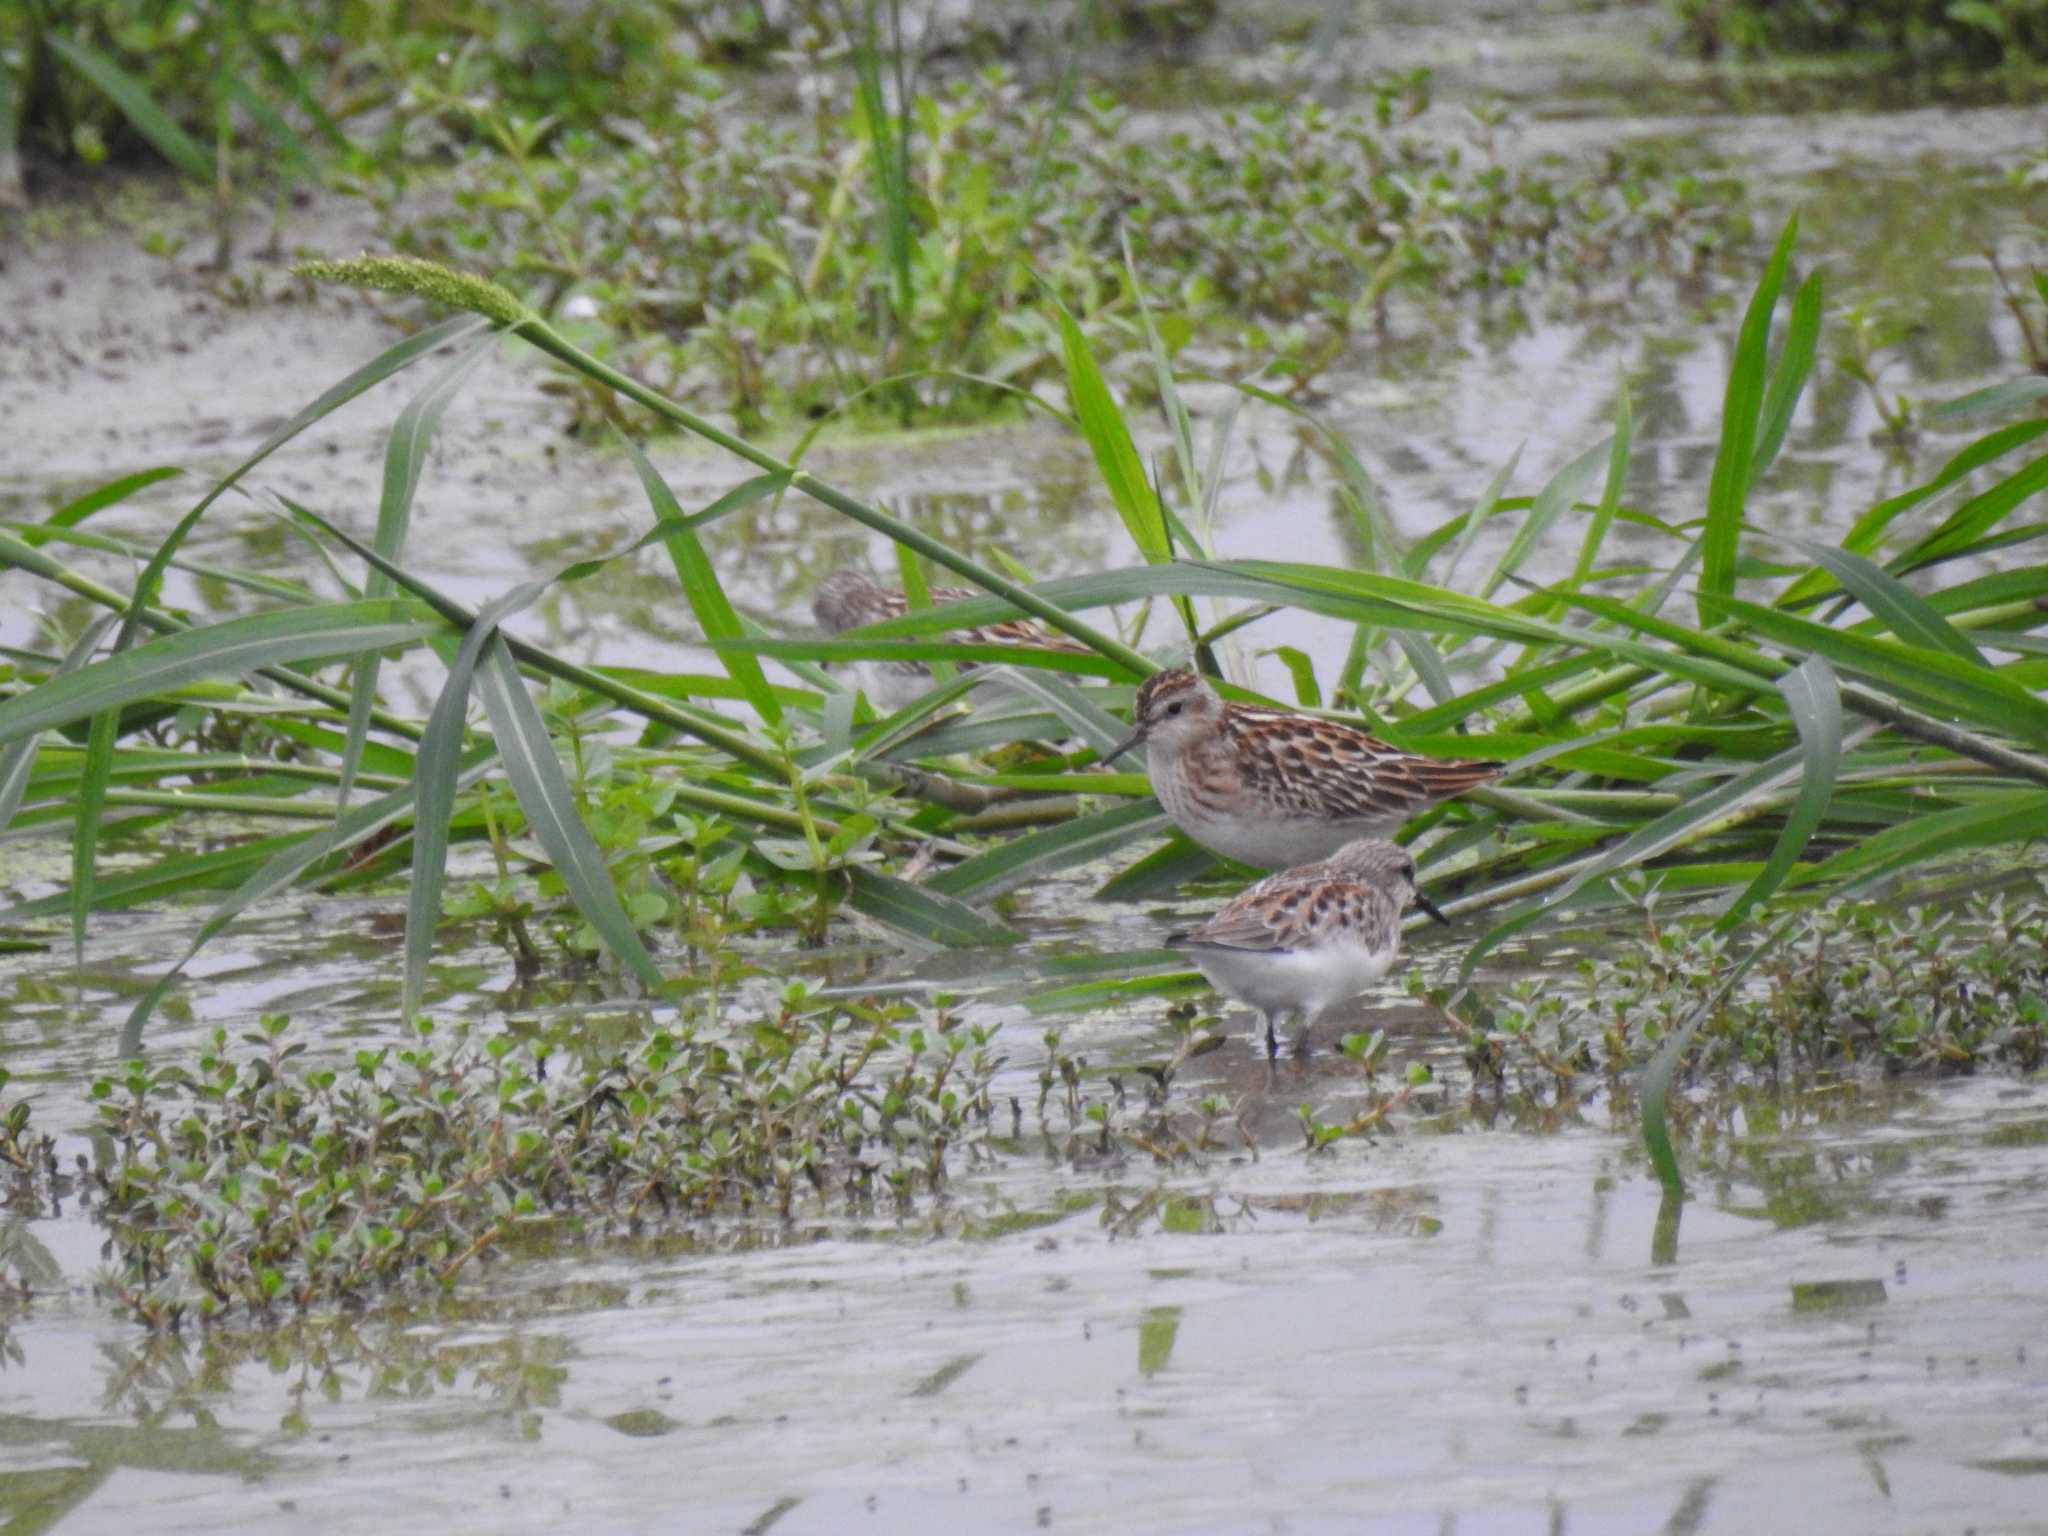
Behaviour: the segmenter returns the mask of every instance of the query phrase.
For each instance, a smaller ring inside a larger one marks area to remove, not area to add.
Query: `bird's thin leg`
[[[1262,1013],[1269,1062],[1278,1058],[1278,1042],[1273,1013]]]
[[[1293,1050],[1297,1058],[1306,1059],[1312,1051],[1311,1034],[1316,1015],[1313,1010],[1303,1009],[1300,1013],[1301,1028],[1293,1043]]]

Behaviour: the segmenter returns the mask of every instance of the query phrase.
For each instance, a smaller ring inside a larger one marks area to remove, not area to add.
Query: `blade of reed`
[[[921,938],[946,947],[980,947],[1015,944],[1023,935],[982,915],[963,902],[925,885],[915,885],[857,865],[849,871],[850,885],[848,904],[864,915],[882,922],[897,932]]]
[[[73,528],[99,511],[123,501],[140,490],[185,473],[182,468],[175,466],[157,466],[120,477],[81,495],[53,512],[41,521],[41,528],[48,530]],[[32,546],[39,546],[52,535],[25,528],[21,536]]]
[[[414,499],[428,448],[446,409],[489,352],[493,338],[487,335],[474,339],[437,372],[400,413],[387,441],[374,548],[394,563],[402,559]],[[353,678],[337,798],[338,810],[346,807],[371,722],[382,655],[373,651],[365,656]],[[372,568],[365,580],[362,594],[367,598],[389,597],[396,589],[384,572]]]
[[[1187,883],[1220,867],[1222,861],[1181,834],[1176,832],[1166,843],[1105,882],[1094,894],[1097,900],[1139,902],[1157,899],[1170,895]]]
[[[1778,686],[1797,729],[1805,758],[1801,786],[1773,852],[1751,883],[1731,903],[1716,922],[1717,931],[1728,932],[1780,886],[1824,820],[1839,777],[1843,742],[1843,709],[1833,671],[1822,657],[1812,656],[1779,680]]]
[[[670,487],[637,443],[627,437],[626,445],[658,523],[673,527],[664,542],[681,585],[707,641],[743,640],[746,632],[734,612],[695,528],[689,525]],[[782,719],[781,707],[757,659],[743,650],[721,650],[720,657],[729,675],[740,685],[750,705],[763,720],[773,725]],[[751,480],[706,510],[723,515],[760,499],[778,494],[788,482],[779,476],[763,476]]]
[[[442,905],[450,830],[473,675],[484,646],[496,636],[500,622],[541,596],[547,582],[527,582],[485,605],[458,648],[420,741],[414,773],[413,856],[404,943],[400,1014],[402,1023],[409,1026],[418,1011]]]
[[[1566,876],[1497,924],[1467,950],[1459,973],[1468,978],[1480,960],[1506,940],[1562,910],[1585,885],[1707,835],[1735,815],[1759,808],[1804,767],[1804,754],[1795,747],[1741,771],[1730,773],[1715,787],[1689,794],[1679,806],[1641,825],[1617,843],[1583,860]]]
[[[907,607],[911,611],[930,609],[934,606],[927,574],[923,561],[915,552],[900,544],[892,546]],[[942,685],[952,681],[957,672],[950,661],[935,659],[929,664],[933,685]]]
[[[1721,441],[1710,478],[1699,590],[1701,624],[1708,622],[1708,600],[1733,592],[1743,513],[1754,470],[1759,427],[1766,386],[1766,357],[1772,318],[1797,232],[1796,213],[1787,223],[1746,310],[1737,340],[1723,405]]]
[[[1069,389],[1077,419],[1122,522],[1142,557],[1149,563],[1160,563],[1173,558],[1160,503],[1145,473],[1124,416],[1109,391],[1079,325],[1063,305],[1056,305]]]
[[[408,599],[349,602],[267,612],[201,629],[176,632],[110,656],[63,677],[53,677],[28,692],[0,702],[0,744],[98,713],[112,714],[131,703],[207,678],[237,676],[262,666],[359,654],[365,650],[410,644],[443,632],[445,626],[427,607]]]
[[[2040,748],[2048,748],[2048,701],[1987,665],[1966,662],[1948,652],[1833,628],[1735,598],[1722,598],[1710,605],[1793,650],[1824,655],[1839,669],[1852,672],[1891,697],[1913,700],[1945,718],[1961,717],[1996,732],[2019,737]]]
[[[1614,443],[1609,439],[1584,452],[1561,467],[1535,496],[1530,510],[1484,584],[1480,596],[1489,599],[1515,574],[1561,513],[1577,502],[1602,469],[1610,464]]]
[[[534,704],[503,637],[494,635],[487,645],[476,678],[511,785],[527,820],[574,904],[609,949],[651,988],[659,989],[664,979],[621,905],[600,851],[579,817],[571,791],[538,708]]]
[[[1798,549],[1836,578],[1844,591],[1852,595],[1902,642],[1948,653],[1969,664],[1984,665],[1984,659],[1974,645],[1930,604],[1881,568],[1858,554],[1810,540],[1781,535],[1782,541]]]
[[[35,763],[40,733],[31,733],[16,739],[0,751],[0,833],[4,833],[22,802]],[[66,652],[52,676],[63,676],[76,672],[92,654],[116,618],[114,614],[105,614],[94,620]]]
[[[1822,272],[1816,268],[1795,291],[1777,364],[1772,372],[1761,409],[1761,429],[1750,472],[1751,483],[1768,471],[1780,449],[1815,360],[1822,314]]]
[[[1997,790],[1974,802],[1942,811],[1918,813],[1877,832],[1826,860],[1801,877],[1800,885],[1851,880],[1852,888],[1865,887],[1899,871],[1951,853],[2039,839],[2048,824],[2048,790],[2032,787]]]
[[[1124,726],[1073,686],[1044,672],[1009,666],[994,680],[1036,701],[1056,714],[1098,754],[1106,754],[1129,733]]]
[[[749,636],[712,643],[710,647],[722,655],[749,654],[774,658],[825,661],[877,660],[968,661],[989,664],[1011,663],[1019,670],[1054,672],[1120,680],[1127,675],[1122,667],[1095,655],[1017,645],[999,641],[963,641],[869,642],[841,637],[825,640]]]
[[[1582,588],[1592,575],[1598,553],[1614,520],[1624,486],[1633,434],[1632,404],[1624,378],[1618,381],[1616,395],[1615,430],[1608,443],[1609,455],[1601,498],[1585,533],[1571,583],[1574,588]]]
[[[1449,585],[1483,525],[1501,505],[1502,495],[1514,472],[1526,445],[1525,441],[1517,445],[1483,490],[1479,500],[1465,517],[1460,535],[1445,567],[1444,584]],[[1412,553],[1426,560],[1425,544],[1418,544]],[[1418,576],[1422,567],[1418,563],[1409,573]]]
[[[955,866],[926,883],[927,887],[954,898],[988,899],[1018,885],[1099,859],[1139,840],[1168,832],[1170,825],[1156,803],[1149,799],[1114,807],[1006,841]]]

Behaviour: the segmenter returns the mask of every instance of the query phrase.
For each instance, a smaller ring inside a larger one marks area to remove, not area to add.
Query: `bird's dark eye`
[[[1183,708],[1183,702],[1177,701],[1168,705],[1164,712],[1168,717],[1176,716],[1180,714]]]

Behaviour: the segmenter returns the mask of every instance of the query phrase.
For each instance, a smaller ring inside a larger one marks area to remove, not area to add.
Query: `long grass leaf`
[[[2048,789],[2014,788],[1994,792],[1977,801],[1943,811],[1923,812],[1876,832],[1854,846],[1837,853],[1805,874],[1801,884],[1848,881],[1864,887],[1899,871],[1950,854],[1981,848],[2039,840],[2048,828]]]
[[[506,617],[531,603],[548,587],[546,582],[528,582],[486,605],[466,634],[450,666],[420,742],[414,776],[413,856],[404,945],[401,1021],[410,1025],[419,1007],[441,909],[449,835],[473,675],[481,653]]]
[[[1752,483],[1768,471],[1783,444],[1799,399],[1815,362],[1822,314],[1822,272],[1816,268],[1796,290],[1790,309],[1787,330],[1762,403],[1759,436],[1751,468]]]
[[[1626,379],[1617,382],[1614,432],[1608,443],[1608,461],[1601,497],[1586,531],[1572,578],[1573,587],[1583,587],[1592,575],[1597,557],[1615,517],[1624,487],[1633,436],[1632,406]]]
[[[963,902],[926,886],[914,885],[873,870],[857,867],[850,870],[849,906],[905,935],[936,945],[957,948],[1015,944],[1022,936],[1016,931],[988,919]]]
[[[600,851],[578,815],[573,796],[539,711],[534,704],[502,636],[492,636],[478,669],[477,686],[492,724],[508,779],[530,826],[577,909],[614,954],[651,988],[661,987],[663,978],[621,905]]]
[[[408,600],[386,599],[269,612],[165,636],[101,660],[63,677],[53,677],[28,692],[0,701],[0,744],[103,711],[116,711],[129,704],[205,678],[239,676],[258,667],[357,654],[367,650],[410,644],[441,632],[444,626],[428,609]]]
[[[1719,599],[1712,606],[1791,649],[1826,656],[1836,668],[1862,677],[1883,693],[1910,700],[1947,718],[1962,717],[1986,729],[2023,738],[2038,747],[2048,747],[2048,703],[2027,687],[1982,664],[1971,664],[1949,653],[1885,638],[1840,630],[1737,599]]]
[[[1080,327],[1064,306],[1056,307],[1069,388],[1077,418],[1117,512],[1139,553],[1149,564],[1170,560],[1172,553],[1162,512],[1122,413],[1108,389]]]
[[[1766,383],[1766,356],[1772,317],[1797,233],[1797,215],[1788,221],[1746,310],[1737,339],[1723,404],[1721,441],[1710,477],[1699,591],[1702,599],[1732,594],[1744,509],[1752,480]],[[1707,608],[1700,609],[1703,624]]]
[[[1781,678],[1778,685],[1798,732],[1804,756],[1801,787],[1769,859],[1748,886],[1732,901],[1715,926],[1724,932],[1734,927],[1758,904],[1768,899],[1785,879],[1823,821],[1837,785],[1843,745],[1843,712],[1839,690],[1832,670],[1824,659],[1815,655]]]
[[[1526,445],[1525,441],[1518,444],[1483,490],[1479,500],[1465,518],[1455,547],[1444,569],[1444,581],[1447,586],[1453,579],[1481,528],[1501,505],[1503,493],[1515,470]],[[1417,543],[1410,556],[1417,562],[1411,574],[1418,574],[1430,548],[1429,540]]]
[[[1560,468],[1535,496],[1529,512],[1495,565],[1480,594],[1490,599],[1519,569],[1561,513],[1578,501],[1603,467],[1609,463],[1613,445],[1610,440],[1585,451]]]
[[[23,529],[22,537],[32,545],[39,545],[51,535],[40,530],[71,529],[96,513],[127,499],[138,491],[184,473],[182,468],[175,466],[157,466],[120,477],[79,496],[54,511],[41,522],[39,529]]]
[[[0,751],[0,833],[4,833],[22,802],[35,764],[39,732],[17,738]],[[75,672],[84,665],[115,620],[116,615],[108,614],[97,618],[70,647],[52,675],[61,676]]]
[[[1830,574],[1897,638],[1910,644],[1947,652],[1966,662],[1982,665],[1984,659],[1973,644],[1930,604],[1876,564],[1859,555],[1816,541],[1785,536],[1782,541],[1799,549]]]
[[[402,410],[387,440],[374,548],[394,563],[401,560],[409,528],[411,510],[428,448],[444,412],[477,367],[488,356],[492,339],[485,335],[459,351]],[[353,679],[337,798],[337,806],[345,809],[371,721],[382,656],[373,652],[365,656]],[[363,595],[368,598],[389,597],[396,589],[388,576],[373,567],[364,581]]]
[[[1170,824],[1155,802],[1148,800],[1118,806],[1010,840],[951,868],[927,883],[928,887],[955,898],[972,897],[985,900],[1028,881],[1040,879],[1109,855],[1137,841],[1169,832]]]
[[[1095,893],[1095,900],[1141,902],[1169,896],[1188,882],[1217,869],[1221,863],[1218,856],[1195,844],[1183,834],[1176,833],[1168,842],[1105,882]]]
[[[727,598],[714,567],[694,528],[689,526],[671,489],[639,445],[628,437],[626,446],[657,520],[675,525],[664,541],[680,583],[706,640],[713,643],[744,639],[746,633]],[[719,653],[729,675],[740,685],[753,709],[769,724],[780,723],[782,710],[757,659],[743,649],[724,649]],[[778,494],[786,482],[772,476],[755,478],[744,487],[758,499]],[[720,509],[735,510],[724,503],[731,498],[721,498]]]

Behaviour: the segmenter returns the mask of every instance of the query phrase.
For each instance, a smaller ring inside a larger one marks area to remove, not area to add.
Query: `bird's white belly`
[[[1396,952],[1394,945],[1380,951],[1349,942],[1296,950],[1259,951],[1214,947],[1190,947],[1190,957],[1215,987],[1265,1014],[1300,1012],[1311,1021],[1325,1010],[1357,995],[1391,968]]]

